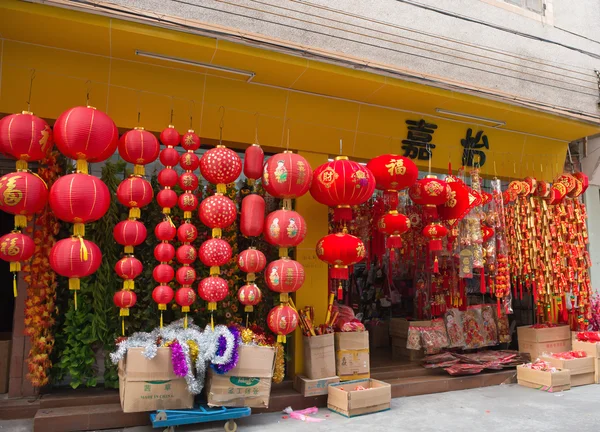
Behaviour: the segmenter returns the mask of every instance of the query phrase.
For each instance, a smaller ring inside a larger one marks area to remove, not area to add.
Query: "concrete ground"
[[[404,398],[392,399],[392,408],[388,411],[349,419],[322,408],[315,417],[326,419],[319,423],[308,423],[288,418],[281,414],[264,414],[238,420],[238,431],[331,432],[367,431],[372,432],[402,431],[419,432],[455,432],[471,431],[494,432],[508,431],[531,432],[575,431],[579,432],[596,431],[600,428],[600,411],[597,406],[600,401],[600,386],[592,385],[578,387],[566,392],[551,394],[514,385],[504,385],[494,387]],[[0,421],[0,431],[27,432],[31,430],[31,421]],[[176,432],[211,431],[223,431],[223,422],[210,425],[193,425],[177,428]],[[148,427],[126,428],[117,432],[149,432],[159,430]]]

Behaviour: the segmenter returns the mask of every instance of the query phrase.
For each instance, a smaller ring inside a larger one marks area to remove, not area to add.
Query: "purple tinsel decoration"
[[[174,372],[177,376],[181,377],[185,377],[188,372],[188,367],[185,359],[185,355],[181,346],[177,340],[175,340],[170,344],[171,352],[171,357]]]
[[[234,337],[234,346],[232,351],[231,360],[223,365],[219,365],[211,364],[212,369],[218,374],[224,374],[235,368],[238,362],[239,358],[239,346],[241,342],[241,337],[240,332],[237,326],[228,327],[229,330]],[[226,347],[227,341],[224,336],[219,336],[219,346],[217,350],[217,355],[221,356],[226,351]]]

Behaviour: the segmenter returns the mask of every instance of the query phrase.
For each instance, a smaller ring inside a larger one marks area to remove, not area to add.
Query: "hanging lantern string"
[[[138,92],[137,105],[137,122],[138,126],[139,126],[141,118],[141,92]]]
[[[343,146],[343,141],[341,137],[340,140],[340,145],[339,152],[341,156],[344,153],[342,152]]]
[[[190,124],[189,129],[193,129],[193,113],[195,109],[195,102],[194,100],[190,100],[190,113],[189,111]]]
[[[90,97],[90,92],[91,84],[91,80],[87,80],[86,83],[86,106],[91,106],[89,105]]]
[[[171,97],[170,116],[170,120],[169,124],[171,125],[173,124],[174,110],[174,99],[172,95]]]
[[[219,126],[219,145],[222,145],[222,140],[224,124],[225,111],[225,107],[224,106],[220,106],[219,109],[220,114],[221,112],[221,116]]]
[[[426,146],[426,150],[428,153],[428,169],[430,175],[431,173],[431,166],[432,152],[429,143],[427,143]]]
[[[259,118],[260,115],[259,112],[256,112],[255,115],[255,136],[254,140],[255,144],[259,144],[258,137]]]
[[[572,157],[569,143],[567,146],[567,151],[569,159],[570,169],[569,169],[571,173],[574,171],[574,166]]]
[[[30,113],[31,109],[31,102],[32,94],[33,82],[36,76],[36,69],[31,69],[30,82],[28,98],[27,102],[26,100],[27,106],[28,108],[27,109]]]

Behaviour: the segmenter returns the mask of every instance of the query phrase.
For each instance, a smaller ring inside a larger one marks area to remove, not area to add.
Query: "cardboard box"
[[[419,361],[425,357],[425,353],[424,349],[418,350],[409,350],[407,347],[407,339],[405,338],[394,337],[392,340],[392,359],[399,361]]]
[[[148,360],[142,353],[144,348],[130,348],[125,357],[119,363],[119,386],[121,407],[124,413],[151,411],[162,409],[184,409],[193,407],[194,397],[187,389],[187,384],[184,378],[179,377],[174,373],[171,360],[171,349],[160,346],[154,359]]]
[[[12,332],[1,332],[0,335],[0,393],[7,393],[8,391],[9,374],[11,354],[12,340]]]
[[[370,374],[369,343],[369,332],[345,332],[335,333],[336,359],[336,366],[337,376],[339,376],[341,381],[345,381],[369,378]]]
[[[574,351],[582,351],[586,352],[588,356],[594,358],[594,381],[596,384],[600,383],[600,343],[574,341],[572,345]]]
[[[328,389],[328,408],[331,410],[347,417],[351,417],[383,411],[390,409],[391,399],[391,385],[384,382],[372,379],[363,379],[330,385]],[[365,388],[362,390],[357,390],[361,387]]]
[[[571,376],[570,371],[566,370],[558,371],[553,373],[545,371],[534,370],[523,366],[517,366],[517,380],[519,385],[539,390],[550,392],[555,392],[569,390],[571,386]]]
[[[206,386],[207,401],[209,406],[268,408],[274,365],[275,349],[271,347],[265,347],[240,345],[238,365],[230,371],[222,375],[214,373],[210,368],[208,375]]]
[[[334,334],[319,335],[321,336],[304,337],[304,375],[311,380],[315,380],[323,378],[331,377],[336,375],[335,352]]]
[[[592,357],[565,360],[563,359],[558,359],[551,356],[544,356],[543,360],[551,364],[552,366],[562,370],[569,370],[571,374],[571,387],[583,385],[592,384],[595,382],[595,366],[596,360]]]
[[[378,321],[375,323],[371,322],[368,327],[370,340],[370,349],[390,347],[390,339],[389,322]]]
[[[410,326],[417,327],[430,327],[433,323],[430,321],[409,321],[404,318],[392,318],[390,322],[390,336],[395,337],[407,338],[408,334],[408,330]]]
[[[519,352],[530,353],[532,362],[544,354],[558,352],[570,351],[572,346],[570,328],[567,326],[561,326],[549,328],[535,329],[529,326],[519,327],[517,329]]]
[[[328,386],[331,384],[335,384],[340,382],[339,377],[335,376],[312,380],[304,376],[296,375],[294,382],[294,389],[300,393],[305,397],[310,397],[328,394]]]

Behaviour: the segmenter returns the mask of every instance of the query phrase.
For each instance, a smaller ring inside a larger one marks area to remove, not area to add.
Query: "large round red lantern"
[[[234,182],[239,176],[242,170],[242,161],[236,152],[220,145],[215,148],[209,150],[204,154],[200,160],[200,170],[204,178],[211,183],[217,185],[217,192],[221,193],[225,193],[226,184]]]
[[[176,254],[177,260],[181,264],[187,265],[192,264],[196,260],[197,254],[196,249],[192,246],[188,244],[183,244],[177,248]]]
[[[262,294],[259,288],[255,284],[251,283],[242,286],[238,291],[237,296],[240,303],[245,306],[244,311],[248,313],[253,312],[253,307],[259,304],[262,299]]]
[[[104,156],[107,158],[114,153],[118,144],[118,130],[115,124],[106,114],[91,107],[74,107],[64,112],[59,116],[54,125],[54,137],[56,145],[59,151],[66,156],[77,161],[77,172],[87,173],[87,165],[86,160],[103,161],[99,158]]]
[[[144,242],[147,236],[147,230],[142,222],[135,220],[125,220],[120,222],[114,227],[113,234],[116,242],[123,246],[126,254],[132,254],[135,246],[138,246]]]
[[[254,274],[260,272],[265,268],[266,264],[266,258],[264,254],[260,251],[255,248],[250,248],[241,252],[238,256],[237,263],[240,270],[244,272],[249,274],[247,278],[248,281],[254,281]]]
[[[175,273],[173,267],[167,264],[161,263],[154,268],[153,273],[153,277],[156,282],[160,284],[167,284],[173,280]]]
[[[142,273],[143,269],[143,265],[137,258],[129,256],[130,257],[124,257],[117,262],[115,266],[115,271],[119,277],[121,277],[124,281],[123,289],[134,290],[134,279],[138,277]]]
[[[363,242],[358,238],[344,231],[340,233],[330,234],[320,239],[316,246],[317,257],[332,266],[330,270],[330,277],[333,279],[344,280],[348,280],[348,267],[362,261],[366,255],[366,250]]]
[[[424,211],[429,217],[437,217],[437,206],[445,204],[449,200],[451,189],[445,181],[437,179],[437,177],[433,175],[428,175],[427,177],[418,181],[409,189],[409,196],[414,203],[425,207]]]
[[[217,303],[223,300],[227,297],[229,289],[227,281],[220,277],[216,276],[211,276],[204,279],[199,283],[198,290],[199,297],[208,302],[208,305],[207,309],[212,312],[217,309]]]
[[[165,146],[169,146],[173,147],[177,146],[180,142],[180,136],[178,132],[173,125],[170,125],[162,131],[160,135],[160,140]]]
[[[295,292],[301,288],[305,280],[305,271],[303,266],[298,262],[286,257],[269,263],[265,271],[265,279],[268,287],[273,291],[280,293],[280,301],[284,303],[288,302],[288,294]]]
[[[187,222],[179,226],[177,230],[177,236],[179,241],[183,243],[190,243],[196,240],[198,236],[198,231],[195,225]]]
[[[305,239],[307,228],[303,217],[295,211],[282,209],[271,212],[266,218],[264,230],[264,235],[267,242],[280,247],[280,256],[287,256],[287,248],[299,245]]]
[[[154,255],[156,260],[162,263],[167,263],[171,261],[175,256],[175,250],[174,246],[168,243],[164,242],[157,245],[154,250]]]
[[[466,216],[473,207],[478,205],[476,198],[471,192],[469,188],[464,184],[462,180],[454,176],[447,176],[446,182],[450,190],[449,195],[449,199],[443,204],[437,206],[437,212],[441,220],[446,221],[452,226]]]
[[[281,304],[273,308],[269,313],[267,319],[268,326],[274,333],[278,335],[277,342],[282,343],[286,343],[286,335],[292,333],[297,327],[299,318],[297,313],[293,308],[286,304]]]
[[[35,248],[34,241],[28,236],[23,234],[19,231],[15,231],[0,237],[0,259],[1,259],[10,263],[10,272],[13,272],[13,293],[16,298],[17,294],[17,290],[16,273],[22,270],[20,261],[27,261],[32,257]]]
[[[253,144],[246,149],[244,159],[243,171],[245,176],[249,179],[249,183],[253,184],[255,180],[261,177],[264,164],[264,152],[261,147],[257,144]]]
[[[178,201],[177,193],[171,189],[164,189],[159,191],[156,199],[158,204],[162,209],[162,210],[165,215],[170,214],[170,209],[177,205]]]
[[[181,146],[187,151],[194,151],[200,148],[201,143],[200,139],[193,129],[191,129],[181,137]]]
[[[232,248],[227,241],[217,238],[213,238],[203,242],[199,250],[199,257],[203,264],[211,268],[210,271],[211,275],[220,273],[219,266],[225,265],[232,257]]]
[[[411,224],[408,217],[394,210],[393,210],[380,217],[377,223],[378,230],[388,236],[386,244],[387,248],[399,248],[402,246],[401,235],[410,230]]]
[[[262,233],[264,225],[265,205],[265,200],[259,194],[250,194],[242,199],[240,221],[240,230],[243,235],[249,237],[256,237],[261,235]]]
[[[13,114],[5,117],[0,120],[0,148],[6,153],[17,159],[17,170],[27,170],[27,162],[32,161],[38,161],[45,158],[53,143],[53,138],[52,131],[47,123],[42,119],[29,112],[24,112],[17,114]]]
[[[413,185],[418,177],[418,169],[411,159],[399,155],[391,154],[387,154],[376,157],[367,163],[367,167],[372,173],[376,180],[376,189],[384,191],[384,197],[389,203],[391,210],[396,210],[398,203],[398,191],[403,190]]]
[[[154,162],[158,158],[160,150],[160,145],[156,137],[151,133],[145,130],[141,127],[137,127],[132,130],[128,131],[120,138],[118,146],[120,156],[127,162],[134,164],[134,175],[145,175],[144,165]]]
[[[427,225],[423,229],[422,234],[429,239],[429,251],[431,252],[438,251],[442,250],[442,238],[448,234],[448,229],[436,221]]]
[[[84,224],[95,221],[104,216],[110,204],[111,196],[107,186],[98,178],[91,175],[78,173],[64,176],[59,178],[51,187],[49,197],[49,203],[52,210],[57,218],[67,222],[74,223],[74,227],[73,231],[75,236],[85,236],[85,231]]]
[[[179,175],[174,169],[170,168],[163,168],[158,174],[157,179],[160,185],[164,187],[168,187],[171,188],[178,184]]]
[[[120,308],[120,314],[119,314],[122,318],[122,335],[125,336],[125,328],[124,317],[129,316],[129,309],[133,307],[137,303],[137,298],[136,294],[132,291],[126,290],[121,290],[113,295],[113,301],[116,307]]]
[[[291,199],[304,195],[309,189],[312,181],[313,171],[306,159],[301,156],[290,151],[287,151],[270,157],[264,166],[262,178],[262,183],[265,190],[271,195],[276,198]]]
[[[183,215],[184,219],[189,219],[192,217],[192,213],[198,206],[198,201],[197,196],[190,192],[184,192],[179,196],[178,203],[179,208],[183,211]]]
[[[156,225],[154,232],[157,239],[161,241],[170,241],[174,239],[177,231],[172,221],[169,219],[161,222]]]
[[[371,198],[375,189],[375,178],[368,168],[356,162],[350,161],[346,156],[337,156],[334,161],[318,166],[314,172],[310,193],[317,202],[334,208],[334,221],[342,220],[347,221],[352,220],[352,211],[351,206],[359,205]]]
[[[204,199],[200,205],[200,218],[203,224],[212,229],[212,237],[220,237],[222,228],[225,228],[229,226],[235,221],[237,214],[237,210],[235,205],[231,199],[222,195],[217,193]]]
[[[37,176],[26,171],[9,173],[0,178],[0,210],[15,215],[15,227],[19,228],[23,228],[27,226],[27,217],[43,209],[48,201],[48,189],[44,181]]]
[[[151,184],[146,180],[140,177],[135,176],[131,176],[120,183],[117,189],[117,197],[120,203],[130,209],[129,213],[129,217],[139,219],[141,215],[140,209],[146,206],[151,202],[154,195]]]

